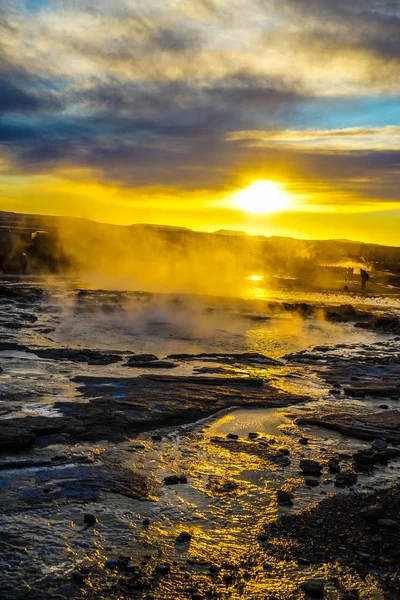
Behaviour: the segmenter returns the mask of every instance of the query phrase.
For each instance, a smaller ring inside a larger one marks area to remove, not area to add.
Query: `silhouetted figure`
[[[369,274],[364,269],[360,269],[361,285],[361,287],[364,291],[366,288],[366,284],[369,279]]]
[[[21,264],[22,272],[24,275],[27,274],[28,266],[28,258],[26,253],[24,251],[21,255]]]

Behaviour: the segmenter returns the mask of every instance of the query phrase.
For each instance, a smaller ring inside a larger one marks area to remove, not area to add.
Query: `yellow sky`
[[[239,230],[254,235],[276,235],[310,239],[344,238],[391,245],[399,245],[397,205],[393,202],[381,202],[328,204],[323,194],[306,193],[303,183],[300,192],[283,181],[259,179],[257,174],[238,177],[235,183],[220,190],[186,190],[160,187],[132,188],[101,180],[88,170],[76,168],[45,175],[3,177],[0,184],[1,210],[29,213],[89,218],[101,222],[125,225],[136,223],[152,223],[188,227],[195,230],[214,231],[221,229]],[[262,208],[258,213],[246,209],[246,199],[253,199],[252,188],[261,181],[277,187],[286,200],[284,208],[275,210],[275,205],[270,206],[270,199],[261,195]],[[238,205],[237,200],[238,194],[245,199]],[[336,193],[331,188],[326,196]]]

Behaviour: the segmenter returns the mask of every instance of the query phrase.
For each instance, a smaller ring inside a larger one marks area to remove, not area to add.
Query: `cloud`
[[[5,2],[1,9],[0,55],[1,59],[0,140],[10,173],[44,173],[77,165],[94,170],[98,176],[128,187],[155,185],[218,191],[231,185],[241,173],[284,178],[294,190],[314,189],[334,202],[342,202],[348,193],[354,202],[370,198],[399,200],[399,122],[389,126],[357,121],[357,127],[324,128],[309,112],[302,122],[303,108],[311,99],[325,99],[335,106],[361,96],[383,97],[400,95],[400,9],[397,2],[386,0],[244,0],[187,0],[177,3],[170,0],[152,0],[149,4],[133,0],[89,0],[37,2],[33,11],[18,0]]]
[[[230,132],[225,136],[228,141],[244,141],[250,146],[266,146],[276,144],[284,146],[292,146],[308,151],[312,148],[316,150],[342,152],[350,151],[361,152],[377,150],[378,151],[400,150],[400,126],[387,126],[383,127],[352,127],[340,129],[325,129],[271,130],[260,131],[254,130]]]

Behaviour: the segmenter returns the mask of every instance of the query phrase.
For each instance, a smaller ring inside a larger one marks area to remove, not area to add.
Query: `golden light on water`
[[[290,207],[290,199],[289,195],[285,190],[283,184],[267,180],[259,180],[252,183],[245,188],[237,192],[233,197],[232,204],[235,208],[239,208],[248,212],[260,214],[266,214],[284,210]]]

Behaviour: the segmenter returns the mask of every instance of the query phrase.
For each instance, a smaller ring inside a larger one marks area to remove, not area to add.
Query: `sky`
[[[76,216],[117,224],[150,223],[184,226],[199,230],[235,229],[249,233],[319,239],[344,238],[400,246],[400,2],[393,0],[112,0],[1,0],[0,5],[0,209],[5,211]],[[254,205],[254,182],[273,183],[256,199],[265,210],[253,212],[234,200],[243,189]],[[266,191],[277,188],[286,201],[278,210]]]

